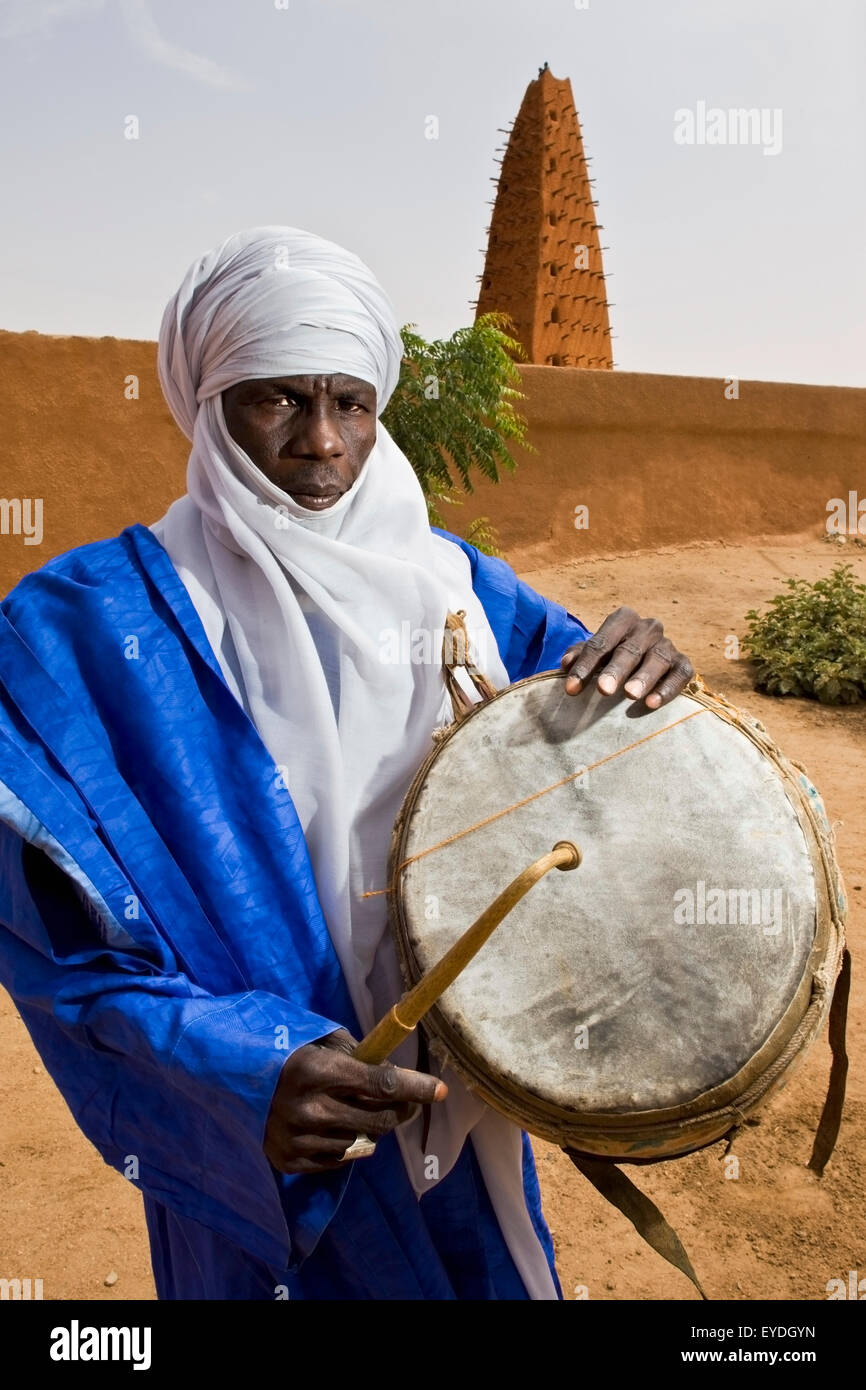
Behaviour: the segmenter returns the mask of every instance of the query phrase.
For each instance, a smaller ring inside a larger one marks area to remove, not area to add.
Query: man
[[[175,419],[192,441],[187,492],[158,523],[71,551],[22,580],[0,611],[0,910],[3,980],[78,1123],[106,1160],[141,1187],[160,1298],[554,1298],[560,1295],[527,1137],[471,1094],[450,1071],[434,1075],[410,1037],[387,1066],[367,1067],[350,1050],[401,991],[381,895],[392,823],[435,729],[451,718],[440,664],[383,661],[383,642],[403,627],[441,633],[447,611],[463,610],[476,662],[497,686],[563,662],[571,694],[592,678],[656,707],[681,691],[693,670],[652,621],[620,608],[593,638],[578,621],[519,582],[507,565],[431,528],[413,469],[377,420],[397,382],[402,346],[389,303],[367,267],[339,247],[288,227],[238,233],[192,266],[164,316],[159,343],[159,377]]]

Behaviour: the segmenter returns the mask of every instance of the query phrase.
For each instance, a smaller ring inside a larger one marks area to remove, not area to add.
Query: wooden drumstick
[[[352,1055],[369,1065],[384,1062],[470,962],[503,919],[538,881],[552,869],[569,870],[579,867],[582,856],[577,846],[567,840],[555,843],[551,851],[524,869],[461,936],[436,965],[426,972],[412,989],[408,991],[359,1043]]]

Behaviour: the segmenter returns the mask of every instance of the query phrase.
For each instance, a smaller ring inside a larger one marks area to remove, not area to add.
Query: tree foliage
[[[457,330],[449,339],[426,341],[408,324],[402,331],[405,352],[399,382],[382,416],[384,425],[411,463],[423,488],[431,523],[451,530],[441,509],[461,503],[465,494],[472,494],[475,471],[498,484],[502,472],[513,472],[515,465],[508,443],[533,451],[526,439],[526,421],[516,411],[515,403],[523,398],[516,359],[526,358],[521,344],[507,333],[512,321],[504,314],[490,313],[480,316],[474,324]],[[495,531],[487,518],[479,518],[471,525],[472,541],[488,553],[498,553]]]

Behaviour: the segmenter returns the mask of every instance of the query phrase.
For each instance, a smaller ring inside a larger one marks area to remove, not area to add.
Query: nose
[[[288,452],[292,458],[314,461],[329,460],[344,454],[345,447],[341,432],[327,401],[308,401],[298,417],[288,445]]]

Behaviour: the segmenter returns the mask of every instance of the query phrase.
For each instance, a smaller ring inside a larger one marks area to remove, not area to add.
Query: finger
[[[641,663],[648,650],[663,640],[663,629],[661,623],[653,619],[645,619],[638,622],[629,634],[614,650],[609,661],[598,677],[597,686],[603,694],[610,695],[615,693],[620,689],[627,678]]]
[[[299,1157],[313,1158],[320,1155],[333,1160],[341,1155],[361,1133],[376,1142],[418,1112],[418,1106],[401,1106],[385,1111],[372,1111],[358,1106],[346,1105],[327,1096],[309,1097],[296,1107],[291,1120],[271,1128],[265,1148],[266,1155],[284,1172],[285,1165]]]
[[[689,660],[678,652],[673,664],[667,675],[655,689],[645,697],[645,703],[648,708],[656,709],[668,703],[679,695],[694,676],[694,668]]]
[[[636,638],[629,638],[618,645],[611,658],[598,677],[597,686],[602,693],[608,695],[615,693],[631,673],[641,664],[646,650],[642,641]]]
[[[340,1110],[341,1124],[349,1122],[358,1130],[365,1130],[374,1136],[381,1136],[411,1119],[417,1114],[420,1108],[420,1102],[406,1102],[383,1107],[381,1101],[366,1101],[362,1098],[354,1098]]]
[[[566,690],[569,694],[577,694],[602,661],[628,636],[635,624],[641,622],[635,610],[622,607],[606,618],[597,632],[586,641],[568,649],[561,661],[562,668],[567,671]]]
[[[333,1113],[328,1107],[332,1099],[342,1100],[361,1111],[368,1120],[371,1114],[386,1112],[383,1122],[387,1131],[411,1118],[415,1106],[444,1100],[449,1092],[445,1083],[430,1075],[388,1065],[370,1066],[338,1050],[310,1045],[297,1053],[305,1053],[303,1067],[296,1069],[293,1090],[286,1105],[273,1108],[268,1124],[276,1130],[297,1125],[312,1133],[333,1128]]]
[[[285,1126],[278,1135],[272,1137],[265,1147],[266,1158],[281,1172],[295,1171],[294,1166],[297,1162],[314,1163],[321,1162],[337,1166],[346,1150],[357,1136],[357,1131],[345,1132],[341,1134],[323,1135],[302,1132],[293,1126]]]
[[[351,1036],[342,1030],[325,1038],[324,1043],[334,1040],[331,1046],[311,1046],[305,1065],[304,1090],[309,1092],[326,1091],[334,1095],[350,1096],[355,1103],[375,1103],[375,1109],[404,1104],[428,1104],[446,1099],[448,1089],[444,1082],[427,1074],[393,1066],[388,1063],[372,1066],[353,1057],[345,1051],[345,1040]]]
[[[266,1151],[269,1160],[280,1172],[311,1171],[317,1168],[333,1168],[341,1165],[345,1160],[347,1152],[361,1136],[370,1137],[374,1145],[379,1135],[369,1135],[369,1124],[361,1128],[355,1127],[328,1135],[310,1132],[290,1125],[278,1144],[270,1146]],[[353,1158],[370,1157],[371,1153],[357,1153]]]
[[[358,1043],[346,1029],[339,1029],[334,1032],[318,1040],[318,1045],[327,1048],[333,1049],[349,1055],[353,1053]]]
[[[447,1086],[439,1079],[427,1074],[386,1064],[373,1066],[348,1058],[341,1064],[345,1069],[345,1079],[332,1089],[343,1095],[351,1095],[355,1103],[370,1104],[373,1109],[388,1109],[406,1103],[427,1104],[444,1100],[447,1094]]]
[[[363,1104],[355,1102],[355,1098],[343,1101],[329,1095],[317,1097],[298,1107],[291,1128],[314,1134],[330,1136],[348,1133],[368,1132],[373,1137],[380,1137],[412,1118],[417,1111],[417,1105],[404,1104],[383,1108],[379,1102]]]
[[[358,1136],[359,1130],[355,1128],[350,1130],[326,1135],[296,1131],[289,1136],[283,1146],[286,1156],[292,1158],[324,1159],[330,1161],[339,1160]]]
[[[640,698],[654,689],[665,675],[670,671],[677,654],[671,643],[666,638],[663,642],[657,643],[646,653],[642,662],[626,682],[624,686],[625,693],[634,698]]]

